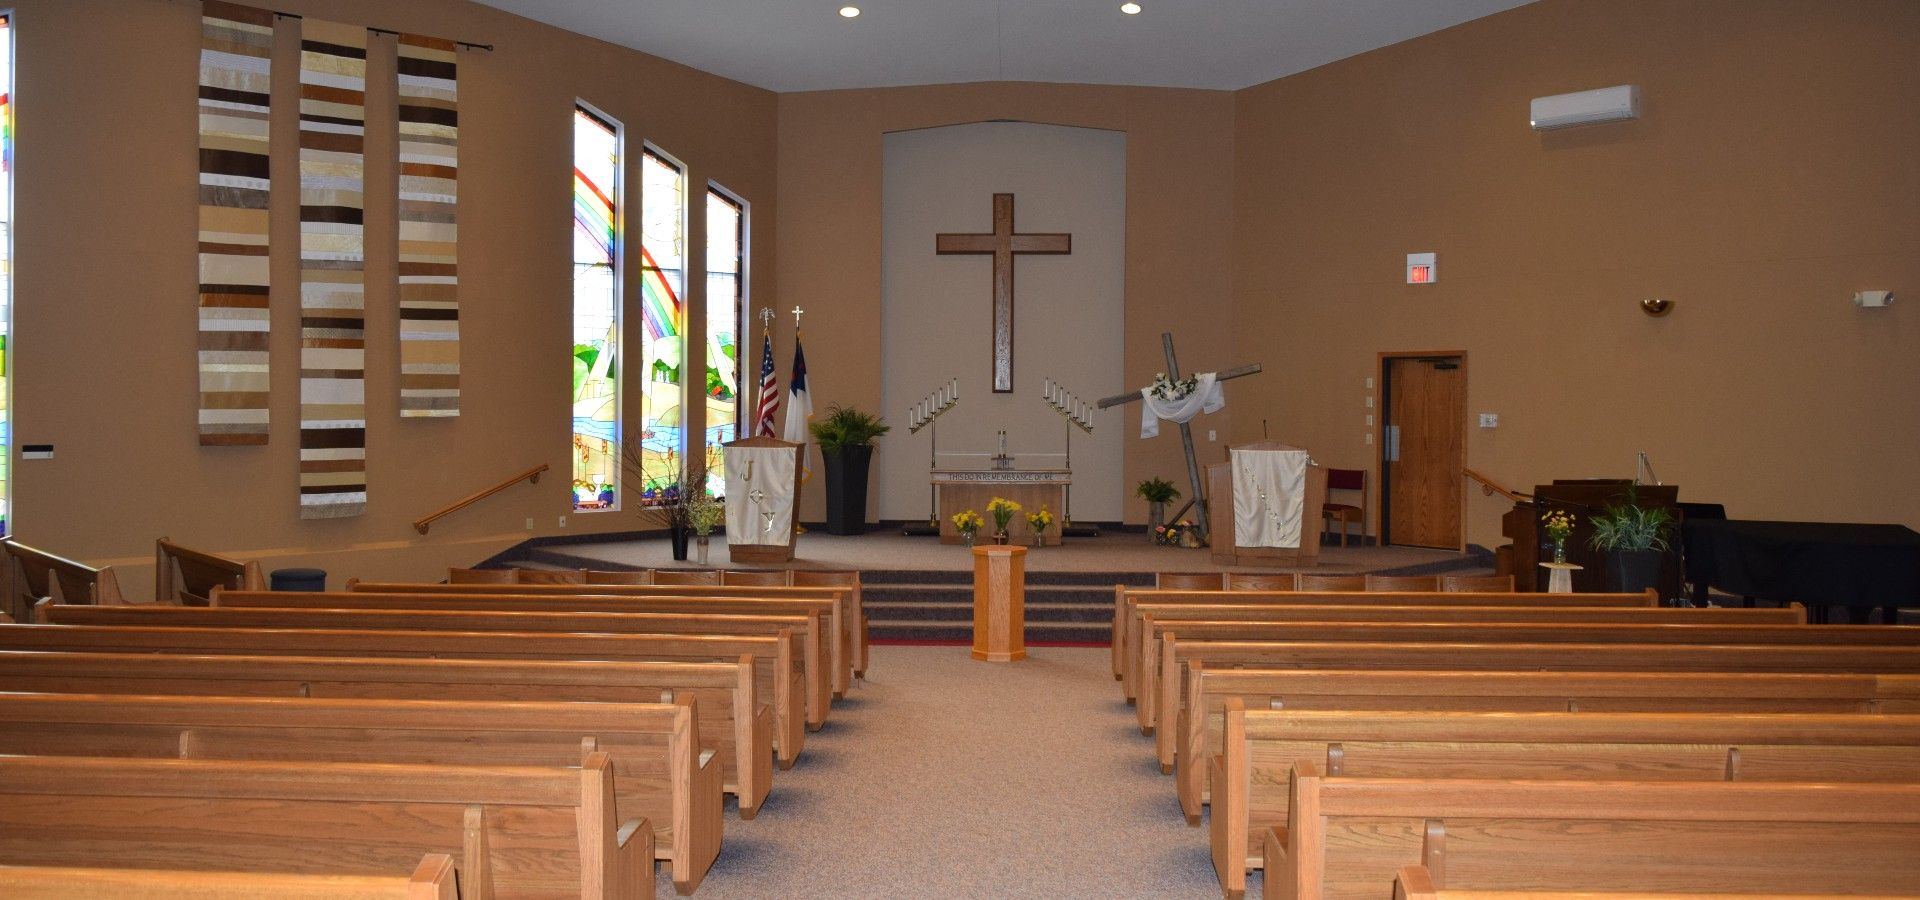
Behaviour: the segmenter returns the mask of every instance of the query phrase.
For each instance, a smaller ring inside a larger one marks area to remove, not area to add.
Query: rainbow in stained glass
[[[651,149],[644,151],[641,164],[641,295],[642,333],[644,340],[642,377],[636,381],[643,389],[639,464],[650,482],[641,487],[643,500],[656,498],[678,479],[680,462],[686,456],[687,446],[683,422],[684,406],[685,304],[686,179],[682,168]]]
[[[11,223],[15,129],[12,99],[13,77],[13,37],[11,16],[0,16],[0,535],[11,535],[11,446],[12,442],[11,399],[11,370],[12,240]]]
[[[583,510],[616,508],[619,488],[621,427],[618,359],[620,339],[619,214],[621,143],[619,124],[584,108],[576,107],[574,124],[573,221],[573,506]]]
[[[744,246],[746,216],[743,204],[717,189],[709,188],[706,194],[706,265],[707,271],[706,310],[705,445],[710,449],[741,436],[738,427],[741,408],[740,324],[745,311]],[[709,490],[717,496],[724,495],[725,473],[716,465],[708,478]]]

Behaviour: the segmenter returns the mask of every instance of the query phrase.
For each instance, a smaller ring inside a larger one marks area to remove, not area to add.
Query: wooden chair
[[[1364,590],[1371,592],[1421,592],[1437,590],[1438,580],[1436,576],[1424,576],[1412,575],[1406,576],[1367,574],[1364,578]]]
[[[258,562],[233,560],[194,550],[175,544],[163,537],[156,541],[156,600],[161,603],[206,607],[217,590],[266,590],[268,586]]]
[[[1348,540],[1347,523],[1357,521],[1361,527],[1361,537],[1364,545],[1366,526],[1366,510],[1368,503],[1367,471],[1363,469],[1351,469],[1329,468],[1327,472],[1327,490],[1357,491],[1361,494],[1359,506],[1328,501],[1322,507],[1323,526],[1330,531],[1333,520],[1338,519],[1340,524],[1340,545],[1346,547]]]
[[[1366,591],[1366,576],[1359,574],[1324,574],[1300,573],[1297,577],[1296,591]]]
[[[493,569],[449,568],[447,584],[517,584],[517,569]]]
[[[1512,575],[1480,575],[1476,576],[1458,575],[1440,576],[1438,589],[1443,592],[1510,592],[1514,590]]]
[[[1155,588],[1161,590],[1220,590],[1224,588],[1224,574],[1220,572],[1161,572],[1156,574]]]
[[[651,585],[651,570],[618,571],[588,570],[585,573],[585,583],[589,585]]]
[[[722,569],[656,569],[652,571],[654,585],[673,585],[718,586],[722,584]]]
[[[513,570],[516,575],[515,583],[530,584],[548,584],[583,585],[587,583],[585,570],[549,570],[520,568]]]

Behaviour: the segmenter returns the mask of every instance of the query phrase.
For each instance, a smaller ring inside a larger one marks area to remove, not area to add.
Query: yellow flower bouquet
[[[977,512],[969,509],[956,514],[951,519],[957,529],[964,534],[970,536],[977,532],[983,525],[983,520]]]
[[[987,507],[995,522],[995,535],[1006,535],[1008,525],[1014,516],[1022,511],[1022,506],[1014,501],[999,497],[992,497],[989,502]]]

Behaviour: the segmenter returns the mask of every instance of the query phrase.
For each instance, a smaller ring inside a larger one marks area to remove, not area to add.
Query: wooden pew
[[[220,592],[214,604],[221,607],[339,609],[427,609],[553,612],[562,611],[801,616],[820,617],[820,633],[814,642],[820,647],[821,658],[831,666],[832,685],[851,681],[852,662],[843,639],[836,644],[835,636],[845,625],[839,620],[840,608],[832,598],[730,596],[726,597],[655,596],[599,593],[599,588],[588,588],[595,593],[575,592],[540,594],[477,592],[382,593],[364,592],[301,593],[273,592]],[[833,697],[841,696],[843,691],[831,690]]]
[[[738,797],[741,818],[752,819],[770,792],[774,713],[756,689],[754,659],[745,655],[732,662],[639,662],[260,656],[198,656],[173,654],[0,651],[0,688],[10,691],[109,694],[279,697],[341,699],[463,700],[617,703],[695,701],[702,747],[714,750],[721,761],[723,790]]]
[[[0,613],[17,622],[30,621],[33,607],[39,602],[49,599],[78,604],[121,604],[126,602],[112,567],[96,568],[33,548],[10,539],[0,540],[0,550],[6,557],[6,578],[9,594],[0,605]]]
[[[869,651],[869,630],[867,625],[860,572],[856,570],[789,569],[789,584],[794,587],[812,587],[843,588],[850,592],[851,615],[848,624],[849,655],[853,660],[853,674],[863,680],[868,667]]]
[[[1296,577],[1296,583],[1293,589],[1304,591],[1343,591],[1360,592],[1365,591],[1365,576],[1361,574],[1327,574],[1299,573]]]
[[[551,632],[558,633],[767,635],[790,640],[804,677],[807,725],[817,731],[827,716],[830,679],[822,653],[824,640],[831,637],[818,616],[761,616],[707,614],[551,611],[545,612],[397,609],[243,608],[223,604],[212,609],[157,606],[101,608],[42,604],[39,621],[59,624],[112,626],[355,629],[390,630],[408,629],[463,632]],[[267,598],[286,596],[266,593]]]
[[[1343,619],[1314,622],[1260,622],[1183,620],[1161,624],[1148,619],[1142,626],[1143,651],[1142,696],[1135,709],[1144,729],[1171,723],[1181,706],[1159,704],[1166,691],[1158,681],[1162,674],[1178,678],[1178,669],[1168,671],[1159,666],[1159,640],[1168,633],[1199,641],[1261,641],[1452,642],[1575,643],[1805,645],[1920,647],[1920,626],[1808,626],[1783,624],[1676,624],[1586,623],[1578,612],[1568,612],[1568,622],[1461,621],[1351,622]],[[1183,685],[1168,685],[1177,697]]]
[[[1406,592],[1435,591],[1440,589],[1438,576],[1428,575],[1394,575],[1366,574],[1364,578],[1365,590],[1372,592]]]
[[[1295,799],[1287,828],[1265,832],[1265,898],[1387,898],[1398,869],[1424,862],[1447,878],[1507,890],[1559,889],[1572,884],[1584,891],[1663,891],[1782,896],[1801,894],[1910,895],[1920,880],[1920,784],[1583,781],[1519,781],[1329,777],[1312,768],[1296,771],[1291,792]]]
[[[130,897],[142,900],[257,900],[270,897],[276,900],[460,900],[452,859],[443,853],[424,854],[410,874],[327,875],[105,868],[0,866],[0,895],[15,900],[96,900],[109,897]]]
[[[380,700],[291,700],[265,698],[0,693],[0,753],[27,755],[502,766],[565,766],[577,764],[586,752],[603,751],[611,758],[615,807],[621,818],[651,821],[657,858],[668,862],[676,889],[684,895],[696,889],[719,853],[722,838],[720,764],[699,746],[694,701],[644,704]]]
[[[1145,591],[1116,584],[1113,629],[1113,671],[1116,679],[1123,679],[1125,649],[1137,647],[1123,631],[1131,621],[1131,605],[1138,603],[1175,604],[1216,604],[1449,606],[1523,606],[1533,608],[1577,606],[1582,607],[1660,606],[1656,591],[1635,594],[1580,594],[1408,592],[1372,593],[1361,591],[1275,591],[1253,592],[1206,591]],[[1134,699],[1133,686],[1128,685],[1128,699]]]
[[[1208,669],[1247,668],[1302,670],[1335,669],[1465,671],[1844,673],[1920,674],[1920,648],[1884,646],[1577,643],[1505,643],[1473,641],[1426,643],[1207,641],[1181,639],[1177,634],[1163,638],[1159,700],[1171,731],[1177,732],[1178,715],[1187,708],[1184,671],[1196,659]],[[1156,731],[1156,754],[1164,770],[1175,764],[1175,740]]]
[[[423,853],[445,853],[455,858],[464,896],[613,898],[639,900],[653,896],[653,828],[641,819],[616,819],[612,762],[606,753],[594,752],[577,767],[513,767],[0,756],[0,865],[91,866],[106,858],[131,868],[246,870],[308,874],[381,874],[415,864]]]
[[[1640,888],[1630,888],[1622,891],[1556,890],[1535,890],[1511,891],[1438,887],[1441,880],[1425,866],[1416,865],[1401,868],[1395,881],[1394,900],[1609,900],[1613,898],[1637,900],[1753,900],[1755,895],[1747,893],[1647,891]],[[1773,900],[1865,900],[1920,897],[1920,894],[1783,894],[1770,892],[1767,896]]]
[[[685,585],[633,585],[591,584],[587,586],[511,584],[465,585],[394,582],[363,582],[349,579],[346,589],[353,592],[410,594],[433,593],[501,593],[535,595],[571,595],[644,596],[690,598],[828,598],[836,601],[839,625],[848,637],[837,644],[835,672],[852,672],[847,662],[853,655],[853,648],[865,646],[864,619],[860,613],[857,586],[815,586],[782,588]],[[846,683],[836,682],[835,691],[844,692],[850,685],[851,677],[848,673]]]
[[[781,768],[791,768],[804,746],[804,687],[790,638],[767,636],[562,634],[513,632],[435,632],[395,630],[259,629],[114,626],[21,625],[0,625],[0,650],[188,654],[563,660],[734,662],[745,656],[753,658],[759,699],[773,706],[774,746]]]
[[[1244,865],[1259,866],[1265,830],[1288,823],[1287,772],[1303,764],[1344,776],[1446,778],[1920,782],[1920,716],[1794,714],[1489,712],[1306,710],[1245,710],[1228,701],[1221,754],[1207,763],[1214,790],[1208,840],[1225,890],[1244,889]]]
[[[1181,805],[1190,825],[1199,825],[1201,808],[1208,800],[1206,762],[1220,753],[1226,704],[1237,700],[1245,709],[1302,709],[1551,712],[1891,713],[1920,714],[1920,675],[1616,672],[1283,670],[1247,668],[1213,669],[1196,660],[1187,665],[1187,707],[1178,718],[1174,773]]]
[[[156,541],[156,598],[159,603],[198,606],[206,606],[211,593],[217,589],[264,591],[268,586],[258,562],[233,560],[183,547],[163,537]]]
[[[1151,690],[1140,680],[1143,672],[1149,680],[1157,654],[1157,635],[1150,634],[1144,623],[1149,616],[1162,627],[1181,620],[1270,622],[1334,620],[1358,622],[1431,621],[1585,622],[1631,624],[1806,624],[1805,609],[1798,604],[1777,608],[1756,609],[1734,608],[1595,607],[1536,607],[1503,603],[1490,606],[1419,606],[1349,605],[1341,606],[1265,603],[1252,604],[1134,603],[1129,606],[1132,619],[1122,630],[1128,643],[1123,670],[1123,684],[1132,683],[1136,691]]]

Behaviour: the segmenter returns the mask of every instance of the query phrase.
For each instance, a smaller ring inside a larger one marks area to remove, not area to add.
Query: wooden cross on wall
[[[993,256],[993,367],[992,390],[996,393],[1012,393],[1014,277],[1014,255],[1019,254],[1044,254],[1055,255],[1071,253],[1071,235],[1063,233],[1018,234],[1014,230],[1014,193],[995,193],[993,197],[993,232],[972,234],[940,233],[936,235],[936,253],[940,255],[987,254]]]

